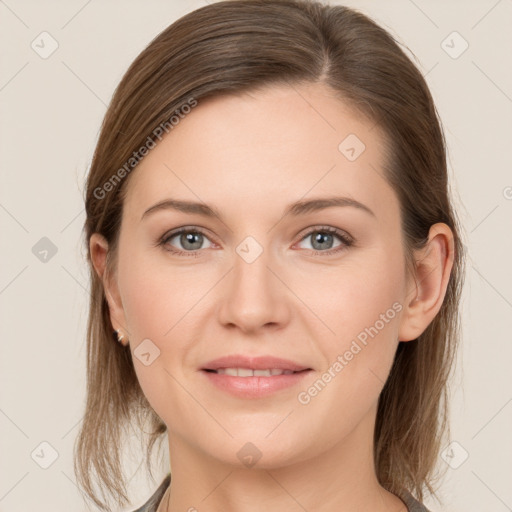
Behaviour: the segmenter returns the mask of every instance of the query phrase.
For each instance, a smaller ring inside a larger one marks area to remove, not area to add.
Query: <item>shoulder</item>
[[[133,512],[156,512],[156,511],[165,492],[170,484],[171,475],[168,474],[154,493],[147,502]]]
[[[425,506],[414,498],[409,492],[405,491],[404,495],[401,498],[407,506],[408,512],[430,512]]]

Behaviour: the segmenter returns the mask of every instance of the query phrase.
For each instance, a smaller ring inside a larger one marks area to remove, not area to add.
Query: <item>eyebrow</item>
[[[293,216],[298,216],[333,207],[352,207],[358,209],[376,217],[375,213],[367,206],[356,200],[348,197],[330,196],[332,197],[318,198],[294,202],[287,207],[283,217],[289,214]],[[162,210],[173,210],[191,214],[196,214],[208,217],[216,217],[222,220],[222,215],[214,208],[203,203],[173,199],[168,198],[159,202],[147,209],[142,215],[141,221],[150,214]]]

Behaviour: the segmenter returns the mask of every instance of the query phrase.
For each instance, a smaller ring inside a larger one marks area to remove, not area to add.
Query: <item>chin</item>
[[[284,436],[267,437],[269,430],[265,429],[265,433],[250,433],[238,435],[235,439],[231,439],[226,444],[226,441],[217,445],[220,450],[210,451],[210,456],[222,462],[239,468],[256,469],[274,469],[291,465],[305,459],[309,458],[310,454],[308,454],[299,446],[299,442],[295,443],[289,438],[285,441]],[[310,445],[307,449],[311,449]]]

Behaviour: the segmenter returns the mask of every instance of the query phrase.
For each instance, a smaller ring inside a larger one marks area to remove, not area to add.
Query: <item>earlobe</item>
[[[428,241],[425,247],[415,253],[415,286],[410,290],[405,299],[406,306],[402,315],[399,333],[399,341],[410,341],[418,338],[425,330],[435,317],[441,308],[445,296],[454,259],[454,243],[452,230],[445,223],[438,223],[431,226]]]

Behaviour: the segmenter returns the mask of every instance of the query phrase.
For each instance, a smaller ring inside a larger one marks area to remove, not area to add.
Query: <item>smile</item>
[[[220,368],[216,370],[210,369],[203,369],[200,373],[205,376],[208,382],[218,389],[238,398],[249,399],[264,398],[283,390],[299,385],[304,377],[314,370],[308,369],[297,371],[278,369],[261,369],[239,368]]]
[[[278,375],[289,375],[294,373],[298,373],[291,370],[275,369],[259,369],[237,368],[220,368],[216,370],[208,370],[222,375],[226,375],[242,377],[268,377]]]

